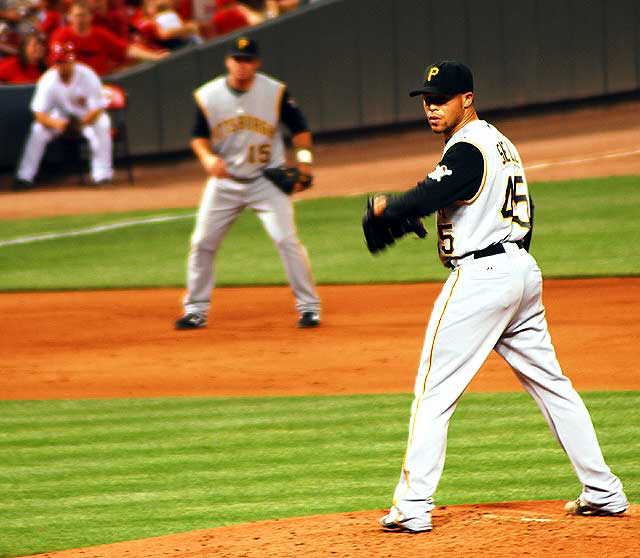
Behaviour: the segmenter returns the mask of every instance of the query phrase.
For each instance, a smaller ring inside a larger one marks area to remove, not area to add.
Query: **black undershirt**
[[[304,115],[290,95],[288,89],[284,90],[280,107],[280,120],[288,129],[293,136],[309,130],[308,124]],[[196,103],[196,108],[195,121],[192,130],[192,138],[210,138],[210,129],[209,124],[201,108]],[[231,91],[237,95],[243,95],[245,92],[234,89],[228,86]]]
[[[392,218],[401,217],[421,217],[429,215],[439,209],[447,207],[457,201],[464,201],[472,199],[477,193],[482,185],[485,168],[484,156],[477,147],[467,142],[462,141],[453,145],[446,153],[434,171],[430,174],[433,178],[427,177],[412,189],[400,195],[389,197],[386,208],[382,214],[386,217]]]

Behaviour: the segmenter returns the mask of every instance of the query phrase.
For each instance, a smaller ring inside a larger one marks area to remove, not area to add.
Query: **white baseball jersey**
[[[285,163],[285,147],[279,126],[281,101],[285,90],[285,84],[258,71],[250,90],[239,95],[228,86],[225,75],[209,82],[197,89],[194,95],[209,124],[212,150],[226,161],[228,172],[233,176],[239,178],[254,178],[260,175],[262,169],[268,166],[278,166]]]
[[[106,108],[107,104],[106,98],[102,92],[102,85],[100,79],[93,69],[84,64],[75,62],[73,74],[69,83],[64,83],[61,79],[59,73],[56,68],[52,68],[43,74],[38,82],[31,104],[32,111],[63,116],[73,115],[81,118],[89,111],[101,108]]]
[[[446,208],[438,210],[437,223],[440,241],[439,246],[440,259],[445,263],[491,245],[508,242],[515,242],[524,238],[530,227],[528,187],[520,156],[514,145],[492,125],[482,120],[475,120],[465,126],[453,135],[446,144],[443,154],[459,142],[467,142],[478,148],[483,155],[485,165],[482,183],[476,195],[468,201],[458,202]],[[428,177],[437,179],[437,176],[452,171],[439,165]]]

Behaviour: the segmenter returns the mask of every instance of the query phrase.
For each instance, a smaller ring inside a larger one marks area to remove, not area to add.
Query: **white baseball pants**
[[[108,114],[102,113],[91,125],[82,127],[82,133],[88,142],[91,154],[91,177],[94,182],[111,179],[113,175],[112,156],[111,122]],[[22,157],[16,173],[16,177],[23,180],[32,181],[37,173],[47,145],[61,132],[48,128],[37,122],[34,122],[24,148]]]
[[[235,220],[245,208],[253,208],[276,247],[282,260],[287,277],[295,298],[295,306],[298,312],[310,311],[319,312],[320,302],[313,279],[306,250],[298,239],[294,219],[293,205],[290,198],[264,177],[246,184],[227,178],[223,179],[212,177],[207,181],[192,237],[188,265],[187,292],[182,302],[186,313],[208,314],[212,293],[215,282],[215,257],[222,240]]]
[[[568,378],[563,375],[551,342],[542,301],[542,275],[534,258],[514,243],[505,244],[506,253],[478,259],[470,256],[461,260],[446,282],[435,303],[428,325],[416,382],[409,429],[408,443],[399,482],[395,491],[392,512],[406,519],[423,517],[435,507],[433,497],[443,471],[449,421],[463,392],[493,349],[506,360],[526,390],[535,400],[557,439],[569,458],[583,489],[581,496],[590,503],[603,506],[610,511],[620,511],[628,505],[621,482],[606,465],[587,409]]]

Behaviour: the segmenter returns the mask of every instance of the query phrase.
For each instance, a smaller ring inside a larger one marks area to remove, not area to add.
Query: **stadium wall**
[[[479,110],[500,109],[581,99],[640,90],[640,4],[635,0],[589,0],[589,10],[580,0],[468,0],[445,3],[432,0],[321,0],[274,20],[268,21],[245,31],[260,42],[264,60],[263,70],[287,82],[317,134],[411,122],[422,119],[421,108],[406,92],[418,85],[427,62],[454,57],[470,65],[476,77],[476,99]],[[146,155],[176,152],[187,149],[193,117],[192,92],[198,85],[224,72],[223,59],[228,46],[240,31],[178,52],[162,62],[143,64],[104,79],[122,86],[129,92],[128,125],[133,155]],[[0,86],[0,168],[14,168],[31,121],[29,103],[34,86]]]

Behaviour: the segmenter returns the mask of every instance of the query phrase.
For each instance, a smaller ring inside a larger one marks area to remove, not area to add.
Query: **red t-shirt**
[[[77,60],[90,66],[100,75],[105,75],[125,61],[129,43],[115,35],[108,30],[99,26],[91,25],[86,35],[79,35],[69,26],[60,27],[51,35],[50,44],[70,42],[74,44]]]
[[[213,14],[212,22],[216,33],[220,35],[228,33],[232,31],[249,25],[249,22],[246,16],[235,6],[228,8],[219,9]]]
[[[102,27],[110,31],[118,37],[124,40],[128,40],[129,34],[129,24],[126,11],[123,9],[113,9],[104,14],[94,13],[92,22],[94,26]]]
[[[47,11],[43,12],[41,20],[38,25],[38,30],[42,33],[48,36],[56,29],[64,24],[63,17],[61,13],[52,9]]]
[[[12,84],[21,84],[36,83],[43,72],[38,65],[29,65],[24,69],[20,64],[17,56],[12,56],[0,61],[0,82]]]

